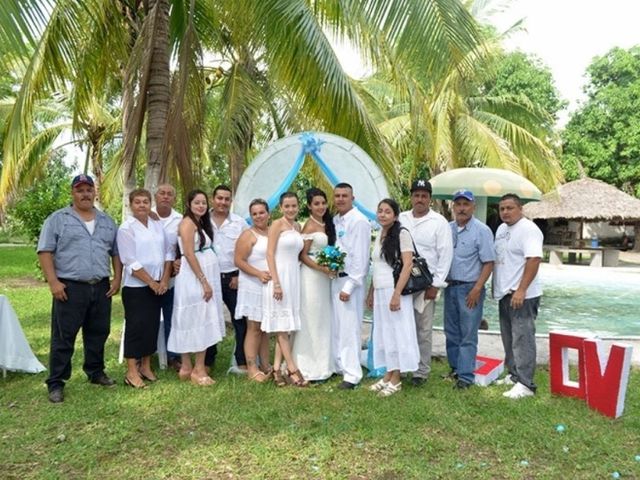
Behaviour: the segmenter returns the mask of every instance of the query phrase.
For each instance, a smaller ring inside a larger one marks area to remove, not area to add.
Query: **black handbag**
[[[403,295],[407,295],[426,290],[428,288],[433,284],[433,278],[428,268],[426,260],[418,254],[416,246],[412,238],[413,248],[414,250],[413,255],[411,272],[408,280],[401,293]],[[394,285],[397,284],[403,265],[400,251],[393,266]]]

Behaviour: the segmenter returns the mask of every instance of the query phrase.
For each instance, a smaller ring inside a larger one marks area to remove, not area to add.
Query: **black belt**
[[[452,280],[448,280],[447,282],[448,286],[455,286],[469,284],[474,284],[477,282],[473,281],[462,281]]]
[[[348,277],[348,273],[344,272],[339,272],[338,275],[339,279],[340,278]]]
[[[73,283],[89,285],[95,285],[104,281],[108,281],[109,279],[108,277],[104,277],[99,279],[94,279],[87,281],[81,281],[69,279],[61,278],[59,278],[60,281]]]
[[[236,277],[239,275],[239,270],[234,270],[236,271],[229,272],[225,272],[221,273],[221,277],[222,279],[226,279]]]

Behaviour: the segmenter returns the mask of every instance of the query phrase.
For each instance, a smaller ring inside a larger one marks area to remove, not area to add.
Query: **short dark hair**
[[[151,203],[152,199],[151,193],[147,190],[143,188],[139,188],[131,191],[129,195],[129,203],[133,203],[133,199],[137,197],[146,197]]]
[[[215,197],[218,191],[228,191],[231,195],[232,191],[231,188],[226,185],[222,184],[220,184],[214,188],[212,195],[212,197]]]
[[[343,182],[339,182],[341,183],[336,184],[334,188],[334,189],[343,188],[343,189],[345,188],[350,189],[353,193],[353,188],[349,183]]]
[[[267,202],[263,199],[261,198],[255,198],[250,202],[248,210],[251,212],[252,207],[256,205],[260,205],[264,206],[267,212],[269,212],[269,206]]]
[[[288,191],[280,195],[279,200],[279,205],[282,205],[284,200],[287,198],[295,198],[297,202],[298,203],[299,203],[297,195],[294,192]]]
[[[500,198],[498,203],[500,203],[505,200],[513,200],[518,206],[522,206],[523,204],[522,200],[521,199],[517,194],[511,193],[507,193]]]

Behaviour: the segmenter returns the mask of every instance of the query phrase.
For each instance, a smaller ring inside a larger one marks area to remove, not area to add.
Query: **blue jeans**
[[[466,304],[466,297],[476,282],[470,282],[457,285],[450,285],[445,290],[444,321],[444,328],[446,339],[446,349],[448,361],[451,369],[457,373],[459,379],[470,384],[474,382],[474,371],[476,367],[476,360],[478,340],[478,329],[482,319],[485,291],[484,286],[475,308],[468,308]]]

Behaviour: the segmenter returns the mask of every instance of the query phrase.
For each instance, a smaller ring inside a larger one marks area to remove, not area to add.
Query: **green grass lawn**
[[[106,389],[88,384],[82,370],[82,346],[79,338],[72,377],[67,386],[65,403],[54,406],[47,401],[44,373],[37,375],[10,373],[0,384],[0,478],[230,478],[296,479],[301,478],[391,479],[400,478],[609,478],[616,471],[624,478],[640,478],[640,387],[640,373],[632,371],[623,418],[612,420],[592,411],[580,400],[550,396],[547,370],[538,369],[539,395],[516,402],[501,397],[504,387],[475,388],[458,393],[439,377],[448,370],[444,362],[434,360],[432,376],[428,384],[419,389],[409,387],[391,398],[378,399],[364,387],[350,392],[336,391],[337,379],[306,390],[248,383],[245,379],[224,374],[233,345],[231,332],[222,343],[214,376],[219,383],[210,388],[199,388],[179,381],[173,372],[159,372],[160,381],[141,392],[122,386],[124,368],[116,362],[122,323],[122,309],[119,296],[114,303],[112,330],[106,349],[107,371],[119,381],[116,389]],[[7,247],[0,249],[0,293],[7,296],[17,312],[35,355],[46,365],[48,352],[50,296],[46,285],[24,280],[33,272],[33,248]],[[563,433],[555,431],[558,424],[567,426]]]

